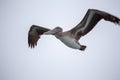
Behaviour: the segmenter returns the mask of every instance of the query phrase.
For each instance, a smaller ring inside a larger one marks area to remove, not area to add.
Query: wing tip
[[[120,25],[120,18],[117,17],[112,15],[108,15],[110,16],[110,21],[116,24]]]
[[[119,19],[118,25],[120,25],[120,21]]]
[[[34,48],[36,46],[33,44],[29,44],[28,47],[30,48]]]
[[[36,48],[34,47],[37,46],[37,41],[36,43],[28,42],[28,47],[32,48]]]
[[[34,38],[29,36],[28,39],[28,47],[33,48],[36,46],[37,46],[37,42],[40,37],[38,37],[34,39]]]
[[[120,19],[114,22],[114,23],[118,25],[120,25]]]
[[[32,43],[29,39],[28,41],[28,47],[30,48],[34,48],[35,47],[34,43]]]

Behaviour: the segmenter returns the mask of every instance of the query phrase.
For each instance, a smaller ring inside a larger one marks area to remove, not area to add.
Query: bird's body
[[[69,32],[63,32],[62,34],[56,35],[54,36],[57,38],[61,41],[66,45],[71,48],[77,49],[81,49],[79,48],[81,47],[77,40],[73,37],[71,36]]]
[[[32,25],[29,31],[28,38],[28,43],[30,47],[35,47],[33,46],[37,45],[37,42],[40,37],[40,35],[46,34],[49,35],[53,35],[60,40],[66,45],[69,47],[74,49],[85,50],[86,46],[82,45],[78,42],[81,37],[85,35],[93,29],[98,22],[102,19],[104,19],[104,20],[112,22],[116,24],[120,25],[120,19],[115,16],[112,15],[106,12],[105,12],[98,10],[93,9],[89,9],[86,14],[85,16],[80,23],[70,30],[69,31],[63,32],[62,28],[58,27],[57,27],[52,30],[51,30],[47,28],[42,27],[34,25]]]

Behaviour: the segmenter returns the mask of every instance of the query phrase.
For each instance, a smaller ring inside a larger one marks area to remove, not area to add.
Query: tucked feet
[[[86,47],[85,45],[81,45],[81,48],[79,50],[83,51],[87,48]]]

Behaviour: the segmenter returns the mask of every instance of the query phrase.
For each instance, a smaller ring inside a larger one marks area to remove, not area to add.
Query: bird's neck
[[[55,37],[59,39],[59,38],[63,36],[63,34],[64,33],[60,32],[56,34],[55,33]]]

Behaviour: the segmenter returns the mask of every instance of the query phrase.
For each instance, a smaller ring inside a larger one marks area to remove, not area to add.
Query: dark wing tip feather
[[[116,17],[112,17],[113,24],[114,23],[120,25],[120,19]]]
[[[32,35],[30,31],[28,37],[28,41],[29,47],[33,48],[37,45],[37,41],[38,41],[40,37],[37,33],[33,34]]]
[[[120,25],[120,19],[117,17],[110,14],[109,14],[103,19],[113,22],[115,24],[116,24]]]

